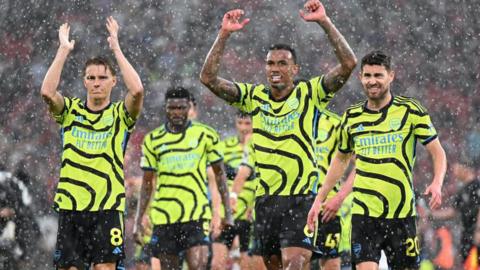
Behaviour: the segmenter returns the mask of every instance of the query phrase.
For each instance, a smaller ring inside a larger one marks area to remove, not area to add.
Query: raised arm
[[[333,188],[336,183],[342,176],[348,166],[351,154],[346,154],[338,151],[329,168],[326,176],[322,186],[319,190],[314,202],[309,212],[307,219],[307,224],[310,231],[313,232],[315,227],[315,224],[321,211],[321,207],[329,192]]]
[[[125,84],[128,90],[128,92],[125,98],[125,105],[128,112],[132,118],[136,119],[139,115],[141,111],[143,105],[144,91],[142,83],[140,78],[138,74],[133,67],[126,58],[121,50],[118,39],[118,33],[119,27],[117,21],[111,16],[107,18],[106,26],[110,35],[108,38],[109,45],[113,53],[119,66]]]
[[[212,163],[211,166],[215,175],[216,182],[218,191],[220,193],[222,204],[224,205],[225,213],[225,222],[229,225],[233,225],[233,219],[230,206],[229,197],[228,187],[227,186],[224,165],[223,161],[217,161],[219,162]]]
[[[224,15],[221,28],[215,41],[206,58],[200,74],[200,81],[207,87],[217,96],[229,102],[233,102],[239,100],[239,93],[233,82],[225,79],[218,76],[221,58],[223,55],[227,40],[232,33],[241,29],[249,22],[249,19],[245,19],[241,22],[239,21],[244,14],[244,10],[239,9],[229,11]]]
[[[442,202],[442,197],[441,190],[446,171],[447,165],[447,161],[445,152],[439,141],[439,139],[437,138],[426,145],[426,148],[430,155],[432,159],[434,172],[434,176],[431,184],[427,188],[424,194],[426,195],[430,195],[429,207],[433,210],[439,208]]]
[[[135,240],[140,244],[142,243],[142,239],[144,230],[142,223],[142,220],[148,205],[151,199],[152,194],[155,187],[156,173],[153,171],[146,170],[148,171],[144,171],[144,175],[138,200],[137,208],[134,225],[133,232]]]
[[[300,10],[300,15],[305,21],[318,23],[322,27],[334,49],[335,55],[340,63],[332,69],[325,75],[323,83],[327,90],[331,92],[337,92],[346,82],[356,65],[357,60],[351,48],[345,39],[328,17],[322,4],[319,0],[308,0],[304,6],[304,10]]]
[[[46,74],[41,87],[41,93],[42,97],[49,107],[49,111],[55,114],[59,114],[63,111],[64,107],[64,101],[63,96],[59,93],[57,88],[59,87],[61,73],[66,60],[70,52],[73,50],[75,42],[74,40],[69,41],[69,37],[70,27],[66,22],[60,26],[59,31],[59,37],[60,45],[58,49],[55,57],[53,61]]]

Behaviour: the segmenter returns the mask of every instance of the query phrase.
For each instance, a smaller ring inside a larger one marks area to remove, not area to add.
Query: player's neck
[[[295,85],[291,84],[286,87],[282,89],[276,88],[272,86],[271,87],[271,96],[273,100],[277,101],[281,101],[285,99],[286,97],[290,95],[294,88],[294,86]]]
[[[110,103],[110,99],[108,98],[102,99],[88,98],[87,96],[87,101],[86,105],[89,110],[94,111],[98,111],[102,110],[107,107]]]
[[[393,98],[389,90],[388,92],[383,99],[368,99],[367,106],[368,109],[372,111],[379,111],[389,104],[392,98]]]
[[[190,120],[188,120],[182,125],[176,125],[171,122],[168,122],[167,125],[168,130],[173,133],[180,133],[184,131],[185,131],[188,126],[190,122]]]

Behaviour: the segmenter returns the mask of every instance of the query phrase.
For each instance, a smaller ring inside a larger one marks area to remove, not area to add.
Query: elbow
[[[206,75],[202,73],[201,75],[200,73],[200,82],[204,85],[208,87],[211,83],[210,79]]]
[[[51,91],[52,90],[47,87],[43,86],[42,85],[41,91],[41,95],[44,100],[48,101],[52,100],[53,96],[55,93],[55,91]],[[53,92],[53,94],[51,93]]]
[[[208,87],[212,85],[213,85],[214,81],[215,81],[215,77],[214,77],[210,75],[206,71],[202,69],[201,73],[200,74],[200,82],[204,85]]]
[[[354,70],[356,66],[358,61],[356,57],[354,55],[344,63],[344,67],[351,72]]]
[[[135,87],[130,91],[132,96],[135,100],[143,98],[144,94],[144,89],[142,84],[140,84],[136,87]]]

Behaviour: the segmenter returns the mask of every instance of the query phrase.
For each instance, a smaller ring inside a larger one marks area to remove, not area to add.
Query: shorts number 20
[[[412,257],[418,256],[419,254],[419,246],[418,237],[413,237],[415,238],[408,238],[406,241],[406,255]]]

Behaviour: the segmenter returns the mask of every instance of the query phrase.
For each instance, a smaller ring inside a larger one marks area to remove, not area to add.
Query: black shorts
[[[315,197],[312,195],[274,196],[266,196],[257,198],[255,205],[256,219],[254,223],[254,238],[255,240],[253,253],[257,255],[266,256],[281,255],[281,248],[292,247],[299,247],[314,251],[314,240],[316,232],[310,233],[306,224],[308,213],[313,203]]]
[[[59,224],[57,237],[56,248],[54,255],[54,265],[58,268],[68,268],[74,266],[81,269],[91,264],[108,263],[115,263],[120,264],[121,260],[125,258],[124,249],[124,228],[123,213],[119,211],[101,211],[97,212],[79,211],[67,211],[61,210],[59,213]]]
[[[164,225],[154,225],[152,236],[150,243],[152,251],[152,256],[158,258],[162,255],[173,255],[178,256],[183,251],[195,246],[204,245],[209,245],[210,241],[209,232],[210,221],[206,220],[194,221]]]
[[[222,231],[220,235],[214,242],[219,243],[225,244],[229,249],[231,249],[235,236],[239,235],[240,252],[244,252],[248,251],[250,238],[251,228],[251,222],[244,220],[235,221],[235,226],[228,227]]]
[[[381,255],[381,250],[384,250],[390,269],[419,268],[420,264],[420,250],[418,238],[416,234],[416,230],[415,217],[411,217],[398,219],[385,219],[375,218],[358,215],[352,215],[352,236],[351,245],[352,263],[356,264],[368,261],[379,262]]]
[[[339,247],[341,239],[340,240],[341,232],[341,226],[340,217],[337,216],[332,220],[327,223],[321,223],[320,221],[322,217],[320,215],[319,220],[318,230],[316,242],[318,253],[318,255],[316,251],[315,253],[318,257],[316,258],[331,259],[340,257]]]

